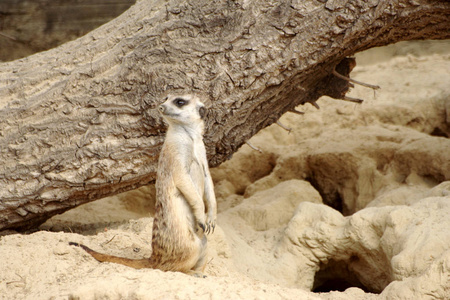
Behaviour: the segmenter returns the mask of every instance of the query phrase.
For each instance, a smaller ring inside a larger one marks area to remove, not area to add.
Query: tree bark
[[[345,58],[359,51],[400,41],[415,39],[444,39],[450,37],[450,3],[446,1],[416,0],[390,1],[380,0],[254,1],[177,1],[141,0],[118,18],[79,39],[43,53],[0,65],[0,229],[28,229],[36,226],[52,216],[86,202],[142,186],[155,180],[158,154],[164,138],[165,126],[155,108],[166,93],[195,93],[201,96],[209,108],[205,138],[210,165],[215,166],[224,161],[254,134],[277,120],[282,114],[308,102],[314,103],[322,94],[342,99],[349,87],[348,82],[333,75],[334,68],[343,75],[349,75],[355,61]]]

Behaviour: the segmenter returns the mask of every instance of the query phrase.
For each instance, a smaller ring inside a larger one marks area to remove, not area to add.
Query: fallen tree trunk
[[[446,1],[257,1],[172,1],[142,0],[116,19],[81,38],[52,50],[0,65],[0,229],[28,229],[38,225],[50,217],[83,203],[142,186],[155,180],[158,154],[164,138],[165,127],[155,108],[165,93],[195,93],[201,95],[209,108],[205,141],[211,166],[220,164],[258,131],[276,121],[282,114],[308,102],[314,103],[322,94],[342,99],[349,87],[349,82],[333,75],[333,70],[347,76],[355,62],[345,57],[369,48],[409,39],[442,39],[450,37],[450,3]]]

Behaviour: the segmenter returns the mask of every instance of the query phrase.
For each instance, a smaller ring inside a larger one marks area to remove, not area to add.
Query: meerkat
[[[206,234],[214,231],[216,224],[216,201],[213,184],[208,165],[205,147],[203,142],[205,106],[197,97],[190,95],[183,96],[169,96],[165,98],[165,102],[159,106],[159,111],[169,125],[159,159],[156,183],[156,196],[155,213],[152,232],[152,253],[150,258],[138,259],[131,259],[99,253],[83,245],[76,243],[71,244],[82,248],[100,262],[110,262],[122,264],[134,268],[156,268],[165,271],[177,271],[200,277],[205,277],[203,273],[206,262],[207,243]]]

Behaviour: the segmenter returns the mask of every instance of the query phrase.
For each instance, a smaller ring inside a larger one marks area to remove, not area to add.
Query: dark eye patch
[[[173,102],[177,107],[181,108],[183,106],[188,104],[190,102],[186,100],[181,98],[177,98],[173,100]]]

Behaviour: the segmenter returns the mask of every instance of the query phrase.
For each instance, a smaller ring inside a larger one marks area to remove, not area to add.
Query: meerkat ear
[[[206,108],[202,106],[199,108],[199,114],[201,119],[205,119],[204,118],[206,114]]]

